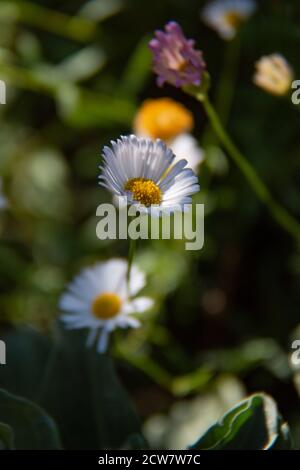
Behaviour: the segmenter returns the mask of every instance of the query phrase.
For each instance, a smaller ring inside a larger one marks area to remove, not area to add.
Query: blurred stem
[[[140,353],[133,355],[125,354],[119,350],[116,354],[121,358],[127,360],[130,364],[143,372],[158,384],[165,389],[170,390],[172,382],[172,378],[168,372],[163,369],[160,365],[156,363],[150,358]]]
[[[300,242],[300,223],[292,216],[288,212],[288,211],[274,200],[268,188],[258,175],[255,170],[249,162],[237,148],[224,128],[219,117],[212,104],[211,104],[207,95],[196,95],[195,97],[202,102],[213,129],[222,144],[232,159],[246,178],[249,184],[260,200],[265,203],[274,218],[283,228]]]
[[[149,357],[144,354],[140,351],[130,352],[127,350],[116,346],[114,352],[117,357],[126,361],[149,377],[160,386],[171,393],[176,396],[185,396],[196,391],[198,392],[205,388],[214,376],[215,372],[209,368],[201,367],[190,373],[185,375],[173,377],[171,374]]]
[[[77,16],[70,16],[66,14],[46,8],[44,7],[30,2],[13,0],[7,1],[1,1],[0,8],[0,19],[5,21],[10,20],[12,21],[19,20],[30,25],[35,26],[59,35],[82,42],[88,41],[94,37],[97,29],[97,24],[94,22],[83,17]]]
[[[129,246],[128,259],[127,278],[127,284],[129,288],[129,284],[131,271],[133,261],[136,247],[136,240],[130,239]]]
[[[227,42],[225,48],[225,54],[223,67],[219,84],[217,92],[216,101],[216,110],[218,111],[218,115],[224,125],[226,126],[229,118],[234,92],[236,82],[237,70],[239,60],[240,46],[239,36],[238,35],[232,40]]]
[[[226,126],[228,122],[233,99],[236,80],[240,49],[240,41],[238,35],[232,40],[226,42],[224,58],[224,61],[218,86],[216,93],[216,109],[223,124]],[[204,146],[214,143],[215,135],[209,122],[204,132],[202,141]]]

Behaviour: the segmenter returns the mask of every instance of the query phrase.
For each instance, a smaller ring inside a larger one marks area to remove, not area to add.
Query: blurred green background
[[[187,253],[181,241],[144,241],[139,244],[137,260],[148,274],[147,292],[156,298],[156,307],[139,331],[115,335],[115,349],[120,377],[132,396],[144,423],[145,432],[153,445],[180,448],[191,442],[215,419],[247,393],[263,390],[274,396],[284,417],[289,421],[296,444],[300,447],[300,422],[299,381],[288,360],[299,319],[300,291],[300,252],[296,242],[277,225],[249,188],[244,179],[211,137],[205,140],[207,120],[200,105],[180,91],[168,86],[157,88],[147,44],[154,31],[171,19],[179,21],[188,37],[194,37],[203,53],[212,79],[211,97],[216,103],[222,94],[220,86],[224,80],[224,62],[230,47],[201,22],[200,12],[205,2],[198,0],[156,0],[146,3],[139,0],[47,0],[20,2],[0,0],[0,78],[7,83],[7,105],[0,105],[0,170],[9,207],[0,214],[0,338],[15,341],[6,367],[0,370],[0,384],[23,396],[34,399],[35,389],[27,384],[22,359],[28,343],[20,337],[22,331],[42,332],[45,338],[44,353],[31,363],[30,375],[38,382],[47,357],[55,320],[58,316],[57,301],[66,284],[81,267],[112,256],[127,256],[128,247],[125,241],[99,241],[96,237],[96,206],[112,197],[96,183],[102,146],[122,134],[130,133],[135,112],[144,99],[170,95],[193,111],[196,122],[194,134],[206,152],[206,159],[199,171],[201,191],[195,199],[206,206],[204,250]],[[235,79],[232,99],[228,93],[230,113],[227,128],[276,197],[291,213],[300,219],[300,110],[287,100],[270,96],[252,84],[254,62],[264,54],[279,52],[286,57],[300,79],[300,14],[298,1],[260,1],[254,16],[246,23],[235,42],[237,53],[236,69],[229,71]]]

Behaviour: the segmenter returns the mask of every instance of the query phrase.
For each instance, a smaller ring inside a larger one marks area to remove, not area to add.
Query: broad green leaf
[[[282,418],[278,411],[275,401],[269,396],[263,393],[259,393],[251,396],[237,405],[224,415],[222,419],[209,428],[205,434],[191,447],[192,449],[203,450],[207,449],[216,450],[268,450],[291,449],[292,445],[288,425],[284,423]]]
[[[7,425],[0,422],[0,450],[12,450],[14,447],[14,437],[13,432],[11,427]]]
[[[23,398],[13,395],[0,388],[0,421],[10,427],[13,431],[15,439],[15,447],[20,450],[49,450],[60,449],[60,439],[54,421],[45,412],[45,411],[35,404]]]
[[[46,337],[29,328],[2,327],[0,330],[0,336],[6,345],[7,364],[1,368],[0,381],[0,387],[5,389],[12,393],[19,394],[34,401],[43,375],[49,352],[50,347],[49,342]]]
[[[100,449],[121,447],[127,440],[129,436],[135,433],[140,433],[140,424],[134,409],[125,391],[121,385],[115,371],[113,362],[109,354],[99,354],[94,350],[86,347],[86,332],[80,331],[61,332],[58,344],[49,367],[49,373],[44,382],[41,393],[41,403],[56,420],[61,431],[64,446],[69,449]]]
[[[145,439],[141,433],[135,433],[131,435],[130,435],[126,442],[125,443],[122,447],[122,449],[131,450],[139,450],[148,449],[148,445]]]
[[[95,414],[97,431],[99,442],[104,447],[118,447],[124,443],[128,435],[135,433],[137,434],[139,430],[139,422],[133,406],[125,390],[120,383],[116,373],[112,359],[109,355],[100,355],[90,348],[87,352],[88,364],[88,370],[91,387],[91,394],[93,409]]]

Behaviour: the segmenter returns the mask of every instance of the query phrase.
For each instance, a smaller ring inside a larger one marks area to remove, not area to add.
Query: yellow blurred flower
[[[136,134],[154,139],[159,138],[166,141],[170,140],[184,132],[191,131],[194,125],[193,114],[181,104],[169,98],[160,98],[158,99],[148,99],[142,104],[136,115],[134,122],[134,129]]]
[[[189,167],[196,171],[199,165],[204,160],[204,155],[195,138],[190,133],[194,126],[194,121],[192,113],[183,105],[170,98],[159,98],[157,99],[148,99],[143,103],[137,112],[133,125],[135,134],[141,137],[145,137],[154,139],[158,138],[166,142],[168,146],[172,149],[175,155],[175,161],[182,159],[186,159]]]
[[[253,78],[255,84],[269,93],[280,96],[286,95],[291,87],[293,79],[293,71],[291,67],[284,57],[277,53],[267,56],[263,56],[260,60],[255,63],[256,71]]]

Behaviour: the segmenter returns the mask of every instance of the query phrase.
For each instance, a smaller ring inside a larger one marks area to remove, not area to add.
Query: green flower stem
[[[283,228],[300,242],[300,223],[294,217],[290,215],[288,211],[274,200],[269,190],[265,184],[260,178],[249,162],[237,148],[224,128],[219,117],[206,94],[199,93],[194,95],[203,105],[214,131],[232,159],[246,178],[249,184],[260,200],[265,203],[274,218]]]
[[[128,256],[128,260],[127,277],[127,285],[129,286],[130,277],[132,265],[134,257],[136,246],[136,240],[130,239],[129,250]]]
[[[233,40],[227,42],[225,46],[224,64],[223,67],[216,96],[216,107],[217,111],[222,123],[226,126],[229,118],[230,112],[231,107],[233,99],[236,82],[237,70],[239,61],[240,49],[240,42],[238,34]]]
[[[119,358],[127,361],[133,366],[141,371],[161,387],[176,396],[182,397],[196,391],[198,392],[208,385],[215,374],[213,370],[205,367],[201,367],[190,373],[182,376],[173,376],[159,364],[140,350],[130,351],[125,346],[120,346],[120,342],[114,347],[114,354]]]

